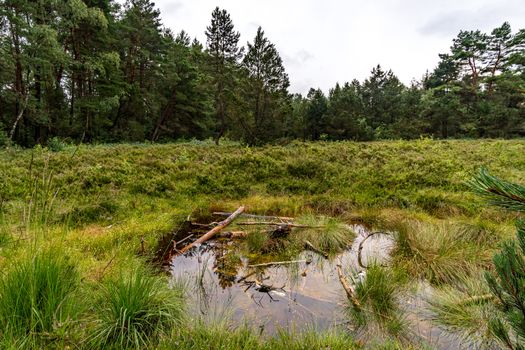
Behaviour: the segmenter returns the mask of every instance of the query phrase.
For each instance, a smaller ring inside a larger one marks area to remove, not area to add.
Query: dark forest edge
[[[213,138],[217,143],[223,137],[253,145],[296,139],[311,140],[349,140],[414,139],[423,135],[438,138],[512,138],[525,136],[525,29],[513,32],[508,22],[487,34],[477,31],[461,31],[453,41],[449,52],[441,55],[436,68],[408,86],[401,83],[394,73],[377,65],[367,80],[335,85],[326,96],[321,89],[311,89],[306,96],[289,93],[289,79],[278,51],[260,27],[253,40],[243,48],[229,13],[218,8],[213,11],[210,25],[205,29],[207,41],[204,45],[183,31],[176,34],[164,27],[154,3],[149,0],[129,0],[122,6],[112,0],[78,0],[58,1],[0,0],[0,146],[14,143],[25,147],[56,142],[134,142]]]

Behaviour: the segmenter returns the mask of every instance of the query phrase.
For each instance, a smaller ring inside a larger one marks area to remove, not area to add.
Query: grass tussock
[[[152,272],[144,268],[138,268],[117,277],[112,277],[103,282],[98,292],[92,323],[91,335],[88,342],[96,348],[112,348],[116,349],[131,348],[138,349],[154,345],[159,336],[165,335],[179,323],[183,314],[182,291],[177,289],[170,289],[166,281],[162,278],[152,275]]]
[[[68,332],[78,314],[79,303],[76,299],[80,277],[75,265],[60,252],[54,251],[38,252],[33,256],[27,256],[13,264],[0,279],[0,335],[6,347],[12,346],[31,347],[37,348],[45,344],[67,342]]]
[[[433,284],[452,283],[471,273],[481,267],[489,265],[490,261],[490,250],[480,248],[479,242],[487,240],[487,232],[475,226],[468,226],[441,222],[436,224],[411,221],[398,226],[396,232],[397,243],[394,253],[394,264],[405,267],[408,273],[414,277],[426,279]]]
[[[304,225],[312,226],[314,228],[299,229],[301,230],[296,231],[295,239],[303,242],[307,240],[322,251],[332,254],[339,252],[347,248],[355,236],[355,234],[348,225],[346,225],[338,219],[322,216],[321,217],[310,215],[309,215],[298,218],[297,222]],[[315,228],[316,226],[321,228]]]
[[[367,339],[381,338],[386,339],[393,337],[397,339],[405,339],[406,326],[403,320],[402,312],[398,304],[397,293],[401,280],[392,270],[376,265],[371,265],[366,271],[366,276],[356,279],[355,289],[356,297],[359,302],[358,308],[349,302],[347,310],[357,329],[362,338]]]
[[[432,311],[431,321],[446,330],[460,338],[464,342],[477,347],[495,348],[496,341],[490,330],[490,321],[498,311],[495,306],[493,297],[488,287],[482,274],[479,273],[472,276],[462,276],[456,281],[455,285],[445,285],[435,290],[435,292],[427,299]]]

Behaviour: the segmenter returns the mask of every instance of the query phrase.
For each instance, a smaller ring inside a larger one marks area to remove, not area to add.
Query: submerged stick
[[[373,233],[369,233],[359,244],[357,255],[358,265],[362,268],[367,269],[368,267],[369,266],[365,266],[362,261],[362,251],[364,242],[371,237],[375,235],[383,234],[387,234],[389,233],[381,232],[371,232]],[[381,266],[386,267],[386,265],[382,264],[381,265]]]
[[[242,216],[241,217],[249,218],[253,218],[267,220],[277,220],[288,221],[292,221],[295,219],[291,217],[270,216],[263,215],[259,215],[244,213],[240,215]],[[213,215],[223,216],[227,216],[231,215],[231,213],[223,212],[213,212]]]
[[[253,267],[260,267],[278,265],[282,265],[300,263],[310,263],[310,260],[295,260],[293,261],[286,261],[274,262],[264,263],[252,265],[248,265],[248,267],[252,268]]]
[[[310,250],[322,256],[327,259],[329,254],[315,247],[312,243],[307,240],[305,240],[305,247]]]
[[[354,289],[345,277],[342,271],[342,266],[339,262],[337,265],[337,270],[339,279],[346,293],[348,298],[351,302],[355,308],[360,308],[360,303],[356,296],[356,293]]]
[[[174,247],[175,249],[177,245],[182,243],[191,238],[195,235],[194,234],[190,234],[190,235],[177,242],[174,242]]]
[[[198,239],[192,243],[186,246],[179,251],[178,254],[183,254],[197,244],[200,244],[210,239],[216,234],[226,227],[238,216],[245,210],[244,206],[240,206],[234,213],[232,213],[229,217],[224,220],[220,222],[212,229]]]

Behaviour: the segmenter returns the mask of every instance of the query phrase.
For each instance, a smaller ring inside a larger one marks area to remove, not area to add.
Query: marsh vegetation
[[[489,317],[502,312],[481,275],[494,269],[492,258],[501,243],[513,237],[516,214],[488,207],[465,183],[484,164],[496,174],[518,183],[525,183],[523,141],[443,141],[423,140],[371,143],[301,143],[245,149],[234,143],[217,147],[210,144],[79,146],[55,152],[39,147],[30,150],[8,149],[0,153],[0,266],[0,346],[4,348],[172,348],[320,348],[495,347],[499,342]],[[244,231],[244,237],[219,236],[169,261],[169,270],[160,263],[167,247],[188,236],[189,230],[208,230],[188,226],[188,221],[205,224],[220,220],[213,212],[230,212],[243,203],[251,214],[294,218],[298,226],[282,237],[274,237],[266,225],[241,226],[252,218],[239,219],[224,231]],[[358,299],[358,309],[347,299],[334,267],[339,262]],[[293,264],[253,267],[249,265],[298,260]],[[305,248],[305,240],[328,256]]]

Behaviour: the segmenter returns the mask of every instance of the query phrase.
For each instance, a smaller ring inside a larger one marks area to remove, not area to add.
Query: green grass
[[[2,321],[2,335],[21,332],[27,336],[3,338],[0,347],[22,347],[72,343],[78,347],[156,346],[156,340],[167,346],[182,344],[180,348],[199,348],[200,344],[227,344],[254,340],[243,330],[233,330],[227,334],[220,328],[203,331],[198,325],[188,325],[189,333],[168,332],[168,325],[181,318],[180,306],[163,312],[156,295],[164,295],[166,285],[147,273],[144,277],[135,276],[137,267],[143,271],[147,259],[155,256],[160,238],[176,229],[190,215],[203,218],[212,211],[231,211],[244,203],[247,212],[297,217],[301,222],[323,224],[326,230],[295,230],[281,255],[293,255],[305,238],[332,255],[344,248],[354,237],[345,224],[360,222],[379,230],[395,230],[398,242],[393,261],[393,271],[401,271],[410,282],[422,278],[439,287],[454,288],[466,276],[473,276],[480,268],[492,269],[491,257],[500,242],[512,236],[515,215],[487,207],[464,183],[480,166],[487,166],[492,173],[513,182],[525,183],[525,140],[437,141],[424,139],[415,141],[310,143],[295,142],[288,145],[246,148],[232,142],[218,147],[209,144],[111,145],[68,147],[54,152],[38,147],[31,150],[9,149],[0,151],[0,265],[3,295],[25,305],[19,312],[32,303],[29,297],[18,300],[16,290],[37,283],[16,269],[33,269],[31,253],[59,247],[54,265],[73,262],[76,283],[66,297],[57,294],[56,299],[71,300],[78,293],[84,296],[79,308],[60,303],[52,319],[50,306],[36,316],[17,318],[17,322],[26,326],[7,327],[8,321]],[[283,346],[287,343],[294,348],[313,348],[347,343],[340,333],[323,343],[318,337],[282,336],[272,340],[257,340],[255,347]],[[376,286],[388,302],[390,287],[379,278],[368,287]],[[260,236],[246,240],[252,251],[258,251]],[[370,308],[380,314],[382,306],[369,298]],[[192,332],[201,332],[199,343],[191,345]],[[2,306],[2,318],[7,320],[10,308]],[[399,344],[394,340],[385,347],[394,348]],[[171,317],[156,317],[165,312]],[[60,282],[70,286],[67,278]],[[145,255],[141,250],[143,239]]]
[[[348,301],[347,311],[357,327],[361,337],[368,338],[383,337],[404,340],[407,330],[403,320],[403,315],[401,309],[398,304],[397,295],[401,280],[392,270],[373,264],[367,269],[366,274],[362,280],[357,279],[355,286],[355,291],[356,297],[360,304],[357,307]]]
[[[170,289],[166,280],[153,275],[148,269],[138,267],[132,271],[109,279],[100,286],[94,307],[91,334],[89,341],[96,348],[107,348],[122,349],[133,348],[138,349],[155,345],[155,340],[161,336],[169,333],[172,328],[181,326],[181,321],[183,312],[182,297],[182,291],[177,288]]]
[[[38,348],[44,344],[67,342],[67,333],[72,325],[73,321],[79,314],[79,306],[77,296],[80,279],[79,273],[72,262],[58,251],[46,251],[24,256],[23,258],[13,261],[13,265],[7,270],[0,280],[0,333],[1,343],[27,347],[33,347]]]

